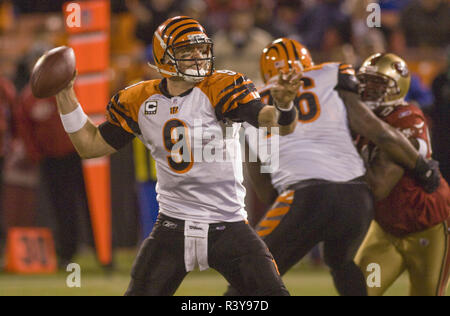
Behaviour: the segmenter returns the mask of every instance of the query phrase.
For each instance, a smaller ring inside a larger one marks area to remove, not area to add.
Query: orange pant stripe
[[[266,216],[266,219],[271,219],[269,218],[274,217],[284,215],[288,212],[290,207],[288,205],[287,207],[283,207],[275,208],[269,211]]]
[[[280,195],[276,200],[277,204],[278,202],[283,203],[292,204],[293,200],[294,191],[287,191],[287,192]]]
[[[259,230],[258,230],[257,234],[261,237],[265,236],[269,234],[279,225],[280,221],[281,220],[264,220],[257,226],[261,227],[265,227],[267,229]]]

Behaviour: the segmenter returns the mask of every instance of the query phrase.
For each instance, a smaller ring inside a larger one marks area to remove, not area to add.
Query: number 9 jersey
[[[180,219],[208,223],[243,221],[247,216],[244,206],[245,189],[242,183],[242,161],[239,142],[239,134],[240,122],[246,121],[256,126],[258,114],[263,105],[252,81],[240,74],[229,71],[217,71],[179,96],[171,96],[167,90],[167,79],[145,81],[122,90],[112,98],[107,108],[107,118],[109,123],[120,127],[127,132],[138,137],[149,150],[156,163],[157,177],[156,191],[161,213]],[[108,138],[104,137],[109,144]]]

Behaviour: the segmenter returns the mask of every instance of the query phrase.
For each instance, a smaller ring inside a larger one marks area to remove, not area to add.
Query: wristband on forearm
[[[419,156],[417,160],[415,168],[412,170],[414,177],[422,187],[427,193],[431,193],[435,191],[439,187],[440,183],[439,163],[433,159],[429,160],[424,159],[422,156]]]
[[[278,107],[275,103],[275,108],[278,110],[279,114],[278,123],[280,126],[284,126],[289,125],[295,120],[296,114],[296,110],[293,102],[291,101],[289,108],[285,109]]]
[[[87,121],[88,117],[87,116],[84,112],[80,104],[78,104],[77,108],[71,112],[67,114],[60,114],[61,119],[64,129],[67,133],[74,133],[78,131],[84,126]]]
[[[413,170],[414,175],[417,177],[422,178],[426,178],[430,176],[432,171],[428,165],[427,164],[425,159],[421,156],[419,156],[416,162],[415,168]]]

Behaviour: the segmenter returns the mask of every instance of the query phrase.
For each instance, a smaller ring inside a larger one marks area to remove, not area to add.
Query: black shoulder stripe
[[[234,87],[239,86],[246,80],[248,79],[246,78],[245,78],[242,76],[236,80],[225,88],[219,92],[219,95],[226,92]]]
[[[120,95],[119,97],[119,93],[118,92],[115,96],[114,94],[113,100],[114,102],[112,102],[110,101],[112,107],[116,107],[117,106],[123,109],[124,110],[126,110],[125,106],[119,101]],[[113,103],[115,102],[115,104]]]
[[[232,102],[230,104],[229,109],[231,109],[236,102],[238,102],[244,98],[249,94],[253,92],[253,91],[249,89],[247,90],[242,92],[238,97],[234,98]]]
[[[114,111],[125,120],[127,124],[133,132],[134,133],[138,135],[140,135],[142,134],[140,129],[138,123],[117,108],[113,108]]]
[[[113,108],[112,106],[112,102],[109,102],[107,106],[107,110],[111,118],[115,123],[120,124],[119,120],[117,118],[113,112],[112,113]]]
[[[218,103],[217,102],[215,108],[218,109],[218,108],[222,109],[222,108],[227,101],[235,94],[242,91],[246,90],[250,90],[250,92],[258,91],[256,89],[256,88],[253,83],[249,83],[251,84],[246,84],[236,88],[231,91],[221,98]]]

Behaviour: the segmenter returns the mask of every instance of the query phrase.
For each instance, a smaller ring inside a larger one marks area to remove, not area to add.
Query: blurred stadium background
[[[356,68],[371,53],[389,51],[404,57],[413,73],[413,82],[407,99],[418,104],[426,114],[432,126],[434,158],[440,161],[443,176],[449,181],[450,31],[450,6],[447,0],[128,0],[109,0],[73,1],[81,6],[81,28],[69,28],[70,12],[65,10],[70,2],[57,0],[0,0],[0,175],[2,179],[0,211],[0,295],[122,295],[127,287],[132,262],[140,243],[150,230],[157,210],[154,191],[155,179],[154,165],[146,150],[136,142],[107,159],[83,164],[82,168],[67,140],[57,136],[64,134],[54,111],[54,100],[37,101],[30,94],[28,84],[31,67],[39,56],[50,48],[62,45],[74,46],[80,68],[76,89],[82,104],[89,107],[89,113],[100,123],[103,119],[102,112],[110,97],[119,90],[135,82],[159,77],[145,62],[152,60],[151,40],[155,28],[167,18],[176,15],[189,15],[200,21],[213,39],[217,69],[232,69],[246,74],[257,84],[261,83],[258,61],[262,48],[274,39],[283,36],[296,38],[310,49],[316,64],[327,61],[338,61],[353,64]],[[320,259],[320,247],[284,277],[292,295],[336,295],[331,279]],[[227,286],[222,277],[213,271],[189,274],[176,295],[221,295]],[[81,265],[82,288],[67,288],[65,268],[70,261]],[[248,187],[247,205],[251,213],[250,222],[255,222],[267,209]],[[367,8],[370,3],[379,3],[381,10],[381,27],[367,27],[367,19],[371,13]],[[387,294],[394,295],[408,295],[407,276],[403,276]],[[19,228],[45,227],[51,232],[52,240],[35,230],[12,230]],[[58,170],[80,170],[70,175],[70,182],[64,183]],[[28,266],[15,261],[10,256],[26,256]],[[81,169],[87,189],[85,195]],[[56,248],[56,258],[51,249]]]

